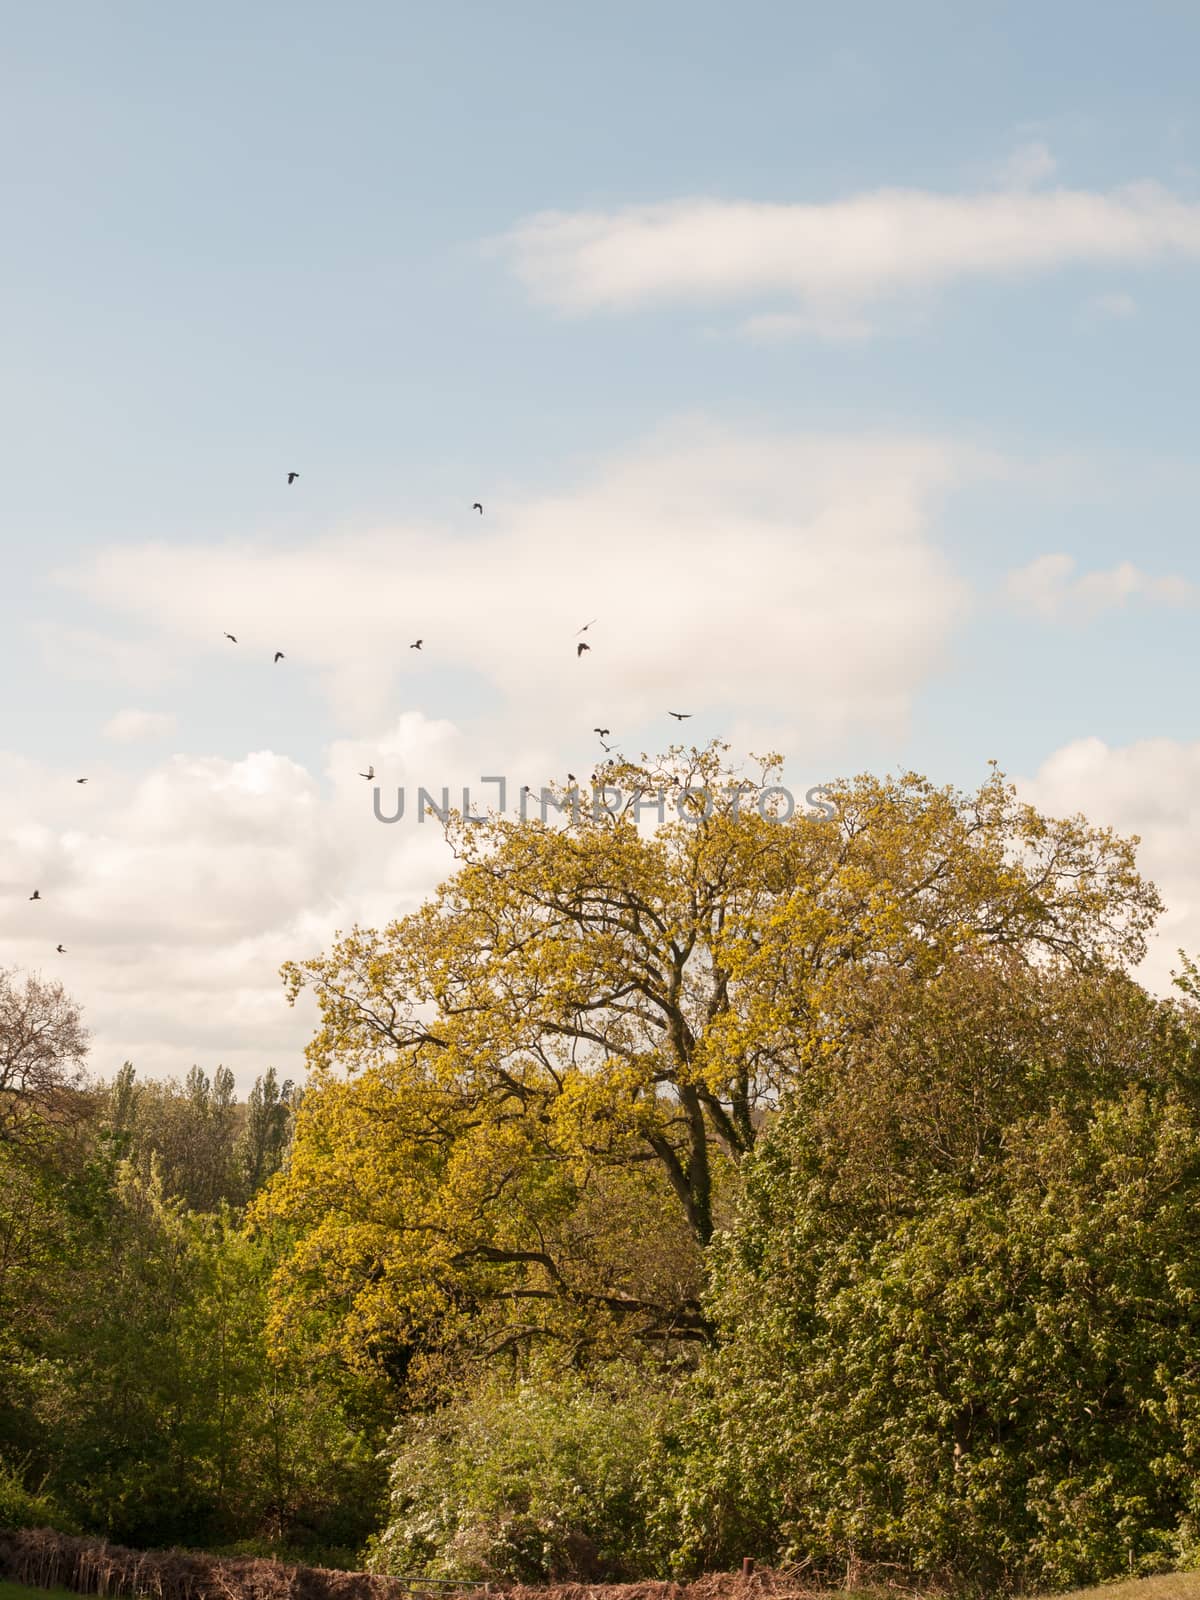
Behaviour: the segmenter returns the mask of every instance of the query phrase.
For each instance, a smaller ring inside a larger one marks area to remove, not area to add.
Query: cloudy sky
[[[0,964],[60,974],[86,1009],[101,1074],[130,1058],[147,1075],[231,1065],[243,1089],[268,1064],[297,1076],[311,1016],[286,1009],[277,966],[321,950],[335,931],[414,907],[449,866],[435,827],[376,822],[363,769],[409,790],[590,771],[600,721],[632,752],[669,743],[668,706],[693,711],[689,734],[784,751],[796,786],[852,771],[910,769],[973,787],[994,757],[1039,804],[1136,831],[1169,907],[1144,976],[1164,987],[1179,945],[1200,954],[1200,731],[1196,716],[1200,207],[1199,14],[1180,4],[1015,3],[945,4],[441,4],[78,4],[5,6],[0,74],[4,334],[0,375],[4,718],[0,733]],[[575,630],[593,616],[591,654],[575,659]]]

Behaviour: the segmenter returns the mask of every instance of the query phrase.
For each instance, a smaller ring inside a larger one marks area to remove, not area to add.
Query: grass
[[[1057,1600],[1200,1600],[1200,1571],[1159,1575],[1138,1580],[1121,1581],[1076,1591],[1060,1596]]]
[[[6,1581],[0,1581],[0,1600],[80,1600],[80,1597],[62,1589],[52,1589],[32,1588]]]

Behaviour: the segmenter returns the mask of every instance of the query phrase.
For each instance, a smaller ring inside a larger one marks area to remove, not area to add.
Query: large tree
[[[291,1168],[271,1193],[271,1210],[298,1230],[289,1284],[294,1315],[316,1315],[311,1293],[324,1268],[329,1310],[378,1340],[389,1325],[402,1341],[459,1306],[502,1305],[508,1331],[545,1332],[549,1307],[599,1312],[652,1338],[705,1332],[695,1293],[697,1257],[711,1239],[728,1180],[783,1090],[859,1026],[855,995],[888,971],[931,977],[962,951],[1001,947],[1023,962],[1076,970],[1137,960],[1160,900],[1136,871],[1133,841],[1075,819],[1051,820],[1022,802],[998,770],[972,795],[909,775],[883,780],[862,776],[825,787],[837,818],[784,813],[773,757],[753,783],[728,770],[724,745],[613,764],[604,775],[627,801],[529,822],[451,816],[446,826],[458,869],[422,910],[380,931],[353,928],[326,955],[284,968],[291,998],[310,985],[320,1004],[321,1026],[308,1051],[314,1084],[299,1118]],[[647,1214],[670,1243],[665,1274],[637,1248]],[[661,789],[677,815],[650,828],[645,797]],[[578,1207],[590,1195],[597,1214],[581,1226]]]

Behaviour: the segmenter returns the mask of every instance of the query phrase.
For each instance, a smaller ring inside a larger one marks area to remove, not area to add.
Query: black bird
[[[224,632],[224,637],[235,643],[238,642],[235,636],[228,632]]]
[[[602,739],[612,733],[610,729],[602,727],[595,727],[594,730]]]
[[[590,627],[598,618],[594,618],[582,626],[577,632],[577,634],[587,631]]]
[[[690,718],[694,714],[686,713],[680,713],[669,710],[668,715],[678,720],[684,720]]]
[[[76,779],[77,784],[86,784],[88,781],[87,777],[82,777]]]
[[[35,889],[29,898],[32,901],[41,900],[40,891]]]
[[[481,503],[475,501],[472,508],[477,511],[481,514],[483,513],[483,507]]]
[[[569,782],[573,784],[577,781],[575,776],[572,772],[568,772],[567,777]]]
[[[277,651],[274,656],[274,662],[278,663],[279,660],[284,659],[284,653],[281,651]]]
[[[423,643],[423,639],[419,639],[410,645],[409,648],[417,650],[421,650]]]
[[[289,486],[299,477],[299,473],[294,471],[289,471],[287,478],[287,481]]]
[[[358,774],[369,781],[374,779],[375,775],[375,770],[372,763],[368,768],[368,772]]]
[[[65,947],[60,943],[56,947],[57,953],[66,953]]]
[[[577,658],[582,656],[583,653],[590,650],[590,646],[585,642],[582,642],[577,645]]]

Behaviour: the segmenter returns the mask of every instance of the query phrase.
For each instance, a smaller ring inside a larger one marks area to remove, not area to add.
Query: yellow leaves
[[[301,1115],[292,1162],[263,1202],[299,1241],[280,1294],[302,1300],[311,1272],[300,1245],[336,1262],[334,1301],[316,1310],[334,1326],[372,1329],[453,1323],[466,1299],[507,1320],[617,1316],[599,1297],[604,1272],[637,1276],[616,1236],[602,1241],[590,1205],[623,1185],[702,1246],[713,1226],[714,1173],[751,1146],[763,1109],[847,1046],[861,995],[885,993],[889,975],[929,983],[964,951],[1000,948],[1069,965],[1137,957],[1159,901],[1137,874],[1131,843],[1076,819],[1055,822],[1022,805],[997,769],[974,795],[935,786],[921,776],[859,777],[828,785],[838,822],[764,820],[751,805],[735,806],[724,745],[628,764],[613,775],[623,788],[703,787],[719,798],[706,820],[640,830],[629,816],[532,826],[493,820],[460,829],[457,872],[420,911],[380,931],[353,928],[325,955],[283,967],[289,1000],[310,987],[319,1003],[320,1027],[308,1050],[317,1081]],[[761,781],[779,776],[769,757]]]

